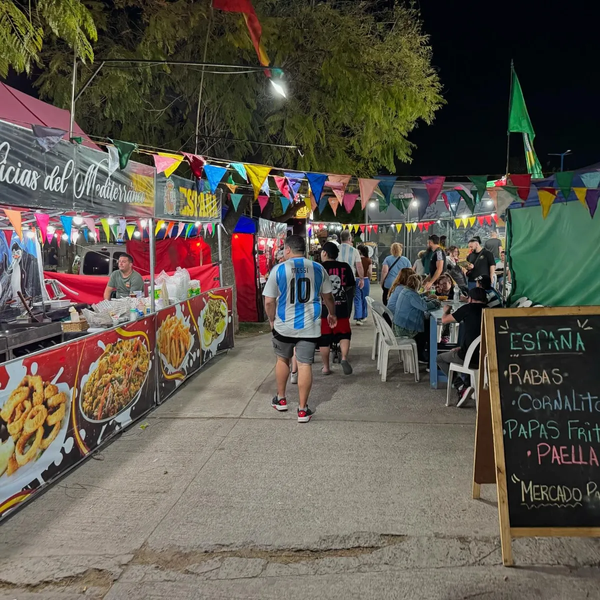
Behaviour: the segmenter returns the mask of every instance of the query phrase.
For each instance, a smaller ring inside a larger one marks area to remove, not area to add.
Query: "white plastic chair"
[[[389,360],[389,352],[395,350],[400,350],[405,372],[413,372],[415,377],[415,382],[419,381],[418,355],[416,342],[411,338],[397,338],[388,324],[383,317],[375,312],[381,334],[379,349],[379,353],[378,368],[381,374],[382,382],[386,382]]]
[[[460,373],[469,375],[470,379],[470,384],[474,389],[476,404],[478,403],[478,384],[479,370],[478,368],[474,369],[469,367],[473,355],[475,351],[479,346],[481,341],[481,334],[472,343],[469,347],[466,353],[463,365],[455,363],[451,363],[449,368],[447,388],[446,406],[450,406],[450,396],[452,387],[453,373]],[[468,396],[464,396],[455,406],[460,407],[468,398]]]
[[[370,309],[370,313],[372,317],[374,325],[374,332],[372,352],[371,359],[375,360],[377,356],[380,336],[379,326],[376,318],[376,314],[373,308],[373,299],[369,296],[367,296],[366,299],[368,306]]]

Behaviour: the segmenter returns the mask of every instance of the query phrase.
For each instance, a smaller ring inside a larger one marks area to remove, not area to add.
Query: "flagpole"
[[[508,106],[507,134],[507,144],[506,165],[506,169],[505,173],[508,178],[509,168],[510,146],[510,127],[509,125],[510,121],[510,117],[512,97],[513,79],[514,66],[514,62],[511,58],[510,81],[509,99]]]
[[[197,113],[195,135],[195,154],[198,154],[198,148],[200,127],[201,107],[204,83],[205,71],[205,66],[202,67],[201,76],[200,87],[198,96]],[[204,47],[203,62],[206,62],[208,44],[212,21],[213,13],[213,4],[211,0],[210,4],[207,28],[205,43]]]

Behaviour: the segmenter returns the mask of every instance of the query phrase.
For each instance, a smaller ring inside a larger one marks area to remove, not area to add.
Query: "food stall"
[[[233,346],[232,289],[220,287],[219,266],[202,265],[212,273],[205,278],[206,287],[186,288],[194,291],[191,297],[183,297],[184,274],[179,272],[177,298],[160,293],[155,285],[155,232],[160,221],[184,223],[189,234],[192,228],[215,231],[220,236],[220,199],[195,193],[195,182],[182,180],[166,211],[155,169],[129,160],[125,167],[109,173],[107,153],[64,141],[44,152],[29,129],[0,121],[0,213],[7,216],[1,222],[9,232],[8,221],[21,243],[21,262],[29,239],[34,246],[39,235],[46,240],[66,236],[63,244],[78,240],[76,231],[64,232],[64,216],[83,219],[77,230],[99,238],[98,219],[113,218],[121,228],[137,225],[147,238],[150,267],[149,300],[138,314],[134,310],[141,299],[132,299],[129,319],[116,315],[116,321],[105,327],[80,331],[78,337],[0,364],[0,520],[105,444],[116,434],[164,401],[182,383],[217,354]],[[34,315],[5,322],[0,334],[0,345],[16,330],[35,336],[44,326],[61,327],[38,264],[40,307],[33,303]],[[15,284],[23,278],[12,276],[2,279],[5,263],[0,260],[0,281]],[[172,280],[163,276],[160,290],[168,290]]]

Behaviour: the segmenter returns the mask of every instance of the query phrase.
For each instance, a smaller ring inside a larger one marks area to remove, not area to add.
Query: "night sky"
[[[432,126],[421,125],[409,138],[418,145],[409,172],[414,175],[500,174],[505,171],[510,62],[513,58],[536,135],[535,148],[544,171],[554,166],[558,169],[560,158],[547,156],[549,152],[573,151],[573,155],[565,157],[565,171],[600,162],[600,36],[599,32],[600,12],[590,1],[586,10],[580,0],[566,2],[531,0],[492,2],[477,0],[444,1],[420,0],[420,5],[425,31],[430,34],[434,55],[433,60],[442,81],[447,105],[442,108]],[[525,161],[521,134],[511,134],[511,157]]]

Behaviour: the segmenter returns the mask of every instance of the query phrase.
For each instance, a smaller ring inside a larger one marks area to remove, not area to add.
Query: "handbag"
[[[394,261],[389,269],[388,274],[394,267],[400,259],[401,258],[403,258],[400,256],[398,257],[397,257],[395,261]],[[387,292],[389,289],[384,286],[384,282],[382,282],[382,289]]]

